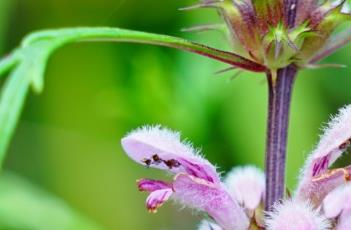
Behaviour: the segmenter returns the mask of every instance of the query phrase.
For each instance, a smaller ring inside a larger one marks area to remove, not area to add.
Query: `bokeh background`
[[[138,193],[134,181],[141,177],[164,178],[163,173],[146,169],[128,159],[122,151],[120,144],[121,137],[129,131],[145,124],[160,124],[179,131],[197,146],[202,148],[204,154],[224,173],[234,166],[245,164],[253,164],[263,168],[267,98],[267,86],[263,75],[243,73],[232,81],[233,72],[218,76],[213,73],[227,66],[223,64],[191,54],[165,48],[131,44],[86,43],[71,45],[59,50],[50,60],[47,71],[44,92],[40,95],[30,94],[8,154],[5,166],[7,176],[0,182],[0,229],[82,229],[139,230],[194,229],[200,219],[193,212],[168,203],[155,215],[148,213],[144,206],[145,194]],[[180,36],[223,49],[228,48],[226,39],[218,32],[191,34],[180,32],[181,28],[203,23],[220,21],[212,10],[180,12],[178,8],[192,4],[194,0],[163,1],[158,0],[0,0],[0,55],[4,55],[17,45],[23,36],[36,29],[81,26],[112,26]],[[318,139],[321,126],[341,106],[351,102],[351,68],[333,69],[303,70],[297,79],[293,97],[288,154],[288,182],[290,190],[294,188],[299,170],[306,156]],[[351,66],[351,46],[325,60],[331,63],[340,63]],[[344,158],[340,164],[346,165],[350,160]]]

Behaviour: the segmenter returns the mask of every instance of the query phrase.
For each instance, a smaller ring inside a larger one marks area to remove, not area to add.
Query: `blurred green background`
[[[165,48],[129,44],[86,43],[71,45],[60,50],[50,59],[47,71],[44,94],[29,97],[8,154],[5,169],[19,175],[22,179],[9,173],[0,186],[0,229],[61,229],[62,220],[80,223],[68,229],[89,229],[88,224],[94,229],[129,230],[146,229],[155,230],[178,229],[193,229],[201,217],[170,203],[161,208],[157,215],[149,214],[144,207],[145,195],[138,192],[135,185],[135,180],[142,177],[161,178],[163,174],[154,170],[148,170],[130,161],[122,151],[119,141],[126,132],[145,124],[160,124],[179,131],[197,146],[202,148],[203,152],[224,173],[233,166],[251,163],[263,168],[267,98],[267,86],[263,75],[244,73],[231,82],[232,72],[217,76],[213,73],[227,66],[205,58]],[[32,31],[40,29],[79,26],[112,26],[180,36],[215,46],[222,49],[228,48],[226,41],[219,32],[189,34],[180,32],[181,28],[203,23],[220,21],[212,10],[181,12],[176,9],[196,2],[191,0],[166,1],[153,0],[0,0],[0,52],[2,57],[18,44],[23,36]],[[297,80],[293,98],[290,131],[288,165],[288,187],[293,188],[306,155],[317,141],[321,126],[338,107],[351,102],[351,87],[350,68],[309,70],[302,71]],[[327,62],[351,65],[351,46],[330,57]],[[50,194],[60,199],[44,198]]]

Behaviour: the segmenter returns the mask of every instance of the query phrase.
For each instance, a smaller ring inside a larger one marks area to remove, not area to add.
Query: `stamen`
[[[345,142],[340,145],[339,148],[341,150],[345,150],[350,146],[351,142],[351,138],[349,139]]]
[[[169,167],[167,168],[172,169],[174,167],[176,168],[180,166],[181,165],[178,161],[174,159],[169,159],[171,160],[162,161]]]
[[[154,162],[152,163],[157,164],[158,164],[162,162],[162,159],[156,154],[152,156],[152,158]]]
[[[150,167],[152,164],[159,165],[160,163],[164,163],[169,169],[176,168],[181,166],[181,163],[178,161],[174,159],[164,160],[161,158],[160,158],[158,154],[153,154],[155,155],[152,155],[151,159],[146,158],[142,160],[142,164],[143,163],[148,167]]]
[[[151,164],[151,160],[146,158],[142,160],[142,164],[143,162],[148,168]]]

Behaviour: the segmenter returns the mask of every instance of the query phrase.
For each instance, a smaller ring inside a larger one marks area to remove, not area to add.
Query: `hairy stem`
[[[275,202],[282,198],[283,198],[285,189],[285,177],[286,155],[287,138],[289,119],[290,102],[291,100],[292,90],[297,70],[295,66],[291,65],[278,71],[276,79],[273,78],[271,74],[267,75],[269,86],[269,99],[268,122],[267,133],[266,162],[266,195],[265,200],[266,210],[269,210]]]

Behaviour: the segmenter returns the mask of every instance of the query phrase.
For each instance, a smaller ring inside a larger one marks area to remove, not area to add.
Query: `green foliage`
[[[44,73],[49,56],[58,48],[70,43],[81,41],[113,41],[143,43],[165,46],[184,50],[196,53],[239,66],[246,66],[254,68],[256,64],[236,55],[211,48],[198,44],[187,41],[183,39],[164,35],[160,35],[114,28],[74,28],[72,29],[66,29],[42,31],[34,33],[25,38],[20,48],[14,51],[9,57],[5,57],[0,63],[0,75],[12,69],[14,69],[7,80],[1,95],[0,108],[0,165],[3,160],[5,153],[17,123],[29,86],[33,87],[34,91],[40,93],[43,89]]]
[[[0,229],[12,229],[45,230],[49,229],[54,230],[102,230],[103,228],[79,214],[61,200],[44,191],[41,190],[30,184],[19,177],[5,171],[0,177],[0,201],[2,205],[0,207]]]

